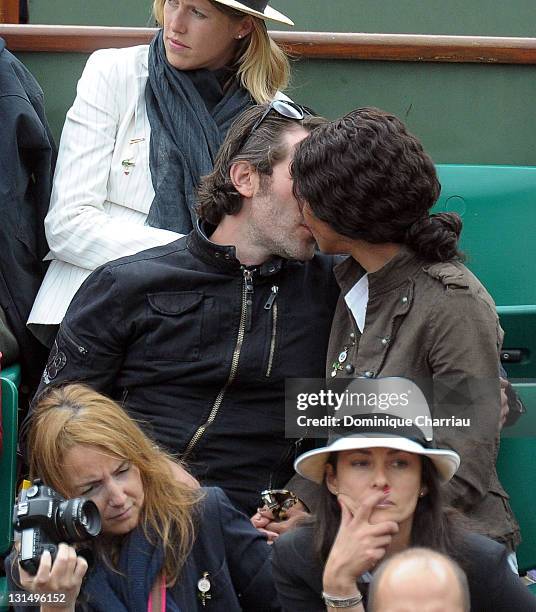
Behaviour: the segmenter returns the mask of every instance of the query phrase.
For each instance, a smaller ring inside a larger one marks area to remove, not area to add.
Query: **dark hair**
[[[308,203],[314,214],[342,236],[377,244],[390,242],[405,244],[426,261],[433,262],[460,258],[457,243],[462,224],[459,216],[454,213],[428,214],[438,197],[441,189],[432,160],[424,151],[418,139],[408,132],[402,122],[395,116],[374,108],[360,108],[339,119],[323,125],[297,147],[293,162],[294,194],[297,199]]]
[[[327,121],[321,117],[306,116],[302,121],[285,117],[275,112],[270,112],[258,127],[251,133],[252,128],[269,106],[265,104],[251,107],[242,113],[232,124],[215,160],[213,172],[202,178],[198,193],[198,203],[196,209],[199,218],[216,226],[224,216],[238,213],[242,206],[242,197],[236,190],[230,178],[231,165],[240,161],[248,161],[261,175],[270,176],[274,165],[286,157],[288,150],[283,138],[284,134],[297,127],[302,127],[309,131],[319,125],[323,124]]]
[[[411,536],[411,546],[426,547],[449,556],[456,560],[465,571],[471,561],[466,552],[465,535],[468,524],[464,517],[455,510],[444,506],[442,487],[436,467],[428,457],[422,457],[422,484],[427,490],[427,494],[423,497],[419,497],[414,515]],[[320,488],[319,500],[314,525],[315,550],[322,563],[326,562],[339,528],[341,517],[341,512],[336,496],[329,491],[324,480]],[[337,453],[332,453],[328,460],[336,472],[337,466]]]

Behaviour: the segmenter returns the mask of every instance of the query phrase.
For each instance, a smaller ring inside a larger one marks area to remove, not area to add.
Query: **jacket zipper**
[[[221,405],[227,389],[232,383],[236,377],[241,350],[248,322],[251,326],[252,296],[253,292],[252,275],[252,271],[243,269],[244,283],[242,289],[242,299],[241,312],[237,340],[233,354],[229,376],[225,384],[220,390],[213,404],[207,420],[203,425],[198,428],[189,442],[181,458],[185,461],[206,430],[214,421]]]
[[[81,345],[71,336],[64,323],[63,322],[60,326],[61,331],[66,339],[80,354],[85,355],[88,353],[88,349]]]
[[[272,369],[275,350],[277,328],[278,306],[275,302],[278,292],[278,286],[273,285],[271,291],[271,293],[264,307],[265,310],[272,311],[272,330],[270,344],[270,349],[267,369],[264,377],[270,377]]]
[[[254,291],[253,284],[253,271],[243,268],[243,274],[244,278],[246,315],[246,322],[245,331],[248,332],[251,330],[252,321],[253,301],[253,295]]]

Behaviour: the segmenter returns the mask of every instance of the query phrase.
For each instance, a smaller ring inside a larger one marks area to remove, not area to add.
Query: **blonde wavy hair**
[[[92,446],[109,456],[128,461],[139,469],[144,491],[144,503],[141,513],[140,522],[146,536],[152,543],[162,542],[164,554],[164,573],[169,586],[175,583],[193,544],[195,533],[195,509],[201,497],[199,492],[177,481],[172,474],[169,462],[173,458],[161,450],[144,434],[140,428],[117,403],[82,384],[71,384],[63,387],[50,388],[39,400],[35,408],[28,437],[28,447],[31,453],[30,462],[30,478],[39,478],[66,497],[72,496],[64,477],[63,465],[65,454],[76,445]],[[117,538],[104,546],[98,542],[98,549],[106,562],[116,569],[121,543]]]
[[[234,64],[237,68],[237,74],[242,86],[247,89],[257,104],[261,104],[272,101],[278,91],[282,91],[288,86],[290,78],[290,65],[286,54],[269,36],[264,20],[250,16],[253,26],[252,32],[238,43]],[[218,10],[233,18],[242,18],[248,14],[235,9],[230,8],[213,0],[209,0]],[[165,0],[153,0],[153,13],[158,25],[163,26]]]

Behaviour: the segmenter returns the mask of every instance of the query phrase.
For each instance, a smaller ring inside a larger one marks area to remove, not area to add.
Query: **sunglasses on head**
[[[255,123],[249,132],[249,136],[259,127],[271,111],[274,111],[281,116],[289,119],[293,119],[298,121],[303,120],[305,116],[311,116],[311,112],[305,108],[291,101],[276,99],[271,102],[260,117]]]

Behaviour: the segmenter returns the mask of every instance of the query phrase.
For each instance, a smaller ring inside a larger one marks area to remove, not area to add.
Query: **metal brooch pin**
[[[122,160],[121,164],[124,170],[124,174],[127,175],[131,172],[131,168],[135,166],[134,156]],[[134,138],[130,139],[129,144],[131,146],[145,141],[145,137]]]
[[[124,170],[124,174],[127,175],[131,172],[131,168],[135,166],[135,162],[134,162],[132,157],[122,160],[121,164],[122,164]]]
[[[345,344],[342,350],[339,354],[337,360],[333,362],[331,368],[332,368],[331,375],[332,378],[337,376],[337,373],[343,369],[343,365],[346,361],[348,357],[349,350],[355,345],[355,334],[351,332],[349,343]]]
[[[331,378],[336,376],[338,371],[342,370],[343,367],[342,364],[337,361],[333,362],[332,365]]]
[[[211,583],[209,579],[209,573],[204,571],[202,577],[198,580],[197,587],[199,592],[198,595],[204,608],[206,606],[206,602],[212,598],[210,592],[211,587]]]

